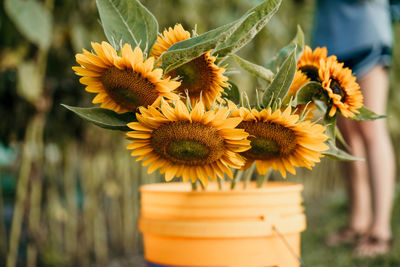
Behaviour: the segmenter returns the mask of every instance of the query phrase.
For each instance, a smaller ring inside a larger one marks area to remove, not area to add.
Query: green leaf
[[[26,61],[28,62],[23,62],[18,65],[17,72],[17,93],[31,103],[35,105],[41,95],[43,91],[43,76],[36,62],[32,61]]]
[[[299,89],[296,93],[295,100],[295,105],[304,104],[306,104],[313,100],[314,97],[318,96],[321,92],[322,88],[321,84],[317,82],[311,81],[306,84]]]
[[[357,117],[349,118],[355,121],[367,121],[379,119],[385,118],[388,116],[384,115],[378,115],[374,112],[368,109],[364,106],[357,111],[361,112],[355,116]]]
[[[162,67],[165,73],[177,68],[190,61],[215,48],[221,43],[225,42],[229,37],[243,22],[249,15],[245,15],[239,19],[234,22],[219,27],[215,29],[194,37],[174,44],[161,56]]]
[[[227,82],[230,84],[230,87],[224,88],[224,90],[222,94],[223,96],[223,98],[227,98],[227,99],[232,101],[236,104],[239,104],[241,95],[239,88],[232,82],[230,81]]]
[[[284,61],[294,48],[296,48],[296,62],[298,61],[301,56],[304,49],[304,34],[300,26],[297,26],[297,31],[296,35],[292,41],[286,46],[279,51],[277,55],[272,58],[265,66],[266,68],[271,70],[274,73],[278,72],[280,67]]]
[[[279,72],[276,74],[274,79],[270,85],[265,91],[262,98],[262,103],[266,108],[270,103],[272,107],[282,101],[285,97],[293,81],[296,70],[295,50],[293,48],[292,51],[284,62],[280,68]]]
[[[116,48],[121,44],[127,43],[134,47],[139,46],[145,52],[149,52],[156,40],[158,32],[158,24],[156,19],[151,12],[147,9],[137,0],[96,0],[97,5],[103,28],[108,41]]]
[[[350,147],[344,138],[339,128],[339,127],[336,126],[336,138],[345,149],[349,150],[351,149]]]
[[[325,113],[324,119],[324,123],[326,127],[326,131],[325,132],[327,135],[334,143],[335,144],[337,139],[346,149],[349,149],[350,148],[344,139],[344,138],[338,126],[337,125],[337,112],[333,117],[329,116],[329,113]]]
[[[328,137],[332,140],[335,141],[336,137],[336,122],[337,118],[336,116],[330,117],[327,113],[324,118],[324,123],[326,127],[326,131],[325,132]]]
[[[23,36],[31,42],[40,47],[44,49],[48,49],[50,45],[52,36],[52,16],[48,9],[45,8],[42,4],[37,1],[33,0],[28,0],[24,1],[18,0],[5,0],[4,5],[5,10],[10,18],[14,23]]]
[[[335,143],[336,139],[337,136],[342,137],[340,132],[339,132],[336,124],[337,116],[330,117],[327,113],[324,118],[324,122],[326,126],[326,130],[325,132],[326,134],[329,138],[327,142],[325,143],[328,145],[329,149],[328,151],[323,152],[323,154],[330,158],[337,160],[348,161],[350,161],[363,160],[363,159],[355,157],[349,154],[341,149],[338,148]]]
[[[329,146],[329,150],[328,151],[324,151],[322,154],[332,159],[344,161],[362,161],[365,159],[355,157],[340,149],[336,147],[336,146],[334,142],[335,141],[329,140],[325,143]]]
[[[327,109],[325,102],[318,99],[317,99],[313,101],[315,102],[314,103],[319,110],[324,114],[326,113]]]
[[[326,131],[325,132],[329,139],[335,147],[336,141],[337,139],[346,149],[350,149],[350,148],[344,139],[337,125],[337,115],[330,117],[328,113],[326,113],[324,117],[324,123],[326,127]]]
[[[240,26],[229,38],[226,42],[217,47],[213,54],[217,55],[221,58],[228,56],[228,55],[237,51],[251,41],[254,37],[268,22],[278,9],[281,3],[281,0],[266,0],[262,2],[262,3],[248,11],[246,14],[250,14],[246,19]]]
[[[262,66],[255,64],[240,57],[234,54],[232,56],[236,63],[242,68],[251,74],[269,83],[271,83],[274,77],[274,75],[271,71],[267,69]]]
[[[130,129],[126,124],[131,122],[136,121],[136,116],[134,112],[130,112],[119,114],[111,110],[95,107],[87,108],[68,106],[70,105],[60,104],[69,110],[73,112],[82,118],[88,121],[93,123],[98,126],[107,129],[125,131],[129,131]]]

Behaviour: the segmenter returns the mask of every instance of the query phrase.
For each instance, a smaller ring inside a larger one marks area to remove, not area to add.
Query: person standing
[[[390,225],[395,181],[395,167],[394,154],[385,119],[370,121],[356,122],[339,116],[338,121],[339,128],[351,149],[350,154],[367,160],[347,163],[346,170],[350,203],[350,219],[347,227],[332,235],[327,238],[327,245],[336,245],[349,242],[356,242],[355,253],[360,256],[371,257],[387,253],[391,249],[392,234]],[[385,114],[389,87],[388,68],[391,60],[392,32],[389,5],[389,0],[317,0],[316,26],[314,34],[314,46],[326,46],[329,52],[337,56],[339,62],[344,62],[344,66],[352,69],[356,76],[364,96],[364,105],[378,114]]]

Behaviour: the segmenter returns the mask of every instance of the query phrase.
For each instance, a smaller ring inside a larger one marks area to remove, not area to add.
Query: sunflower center
[[[280,150],[280,146],[273,140],[261,138],[253,138],[251,141],[251,145],[253,154],[262,155],[266,153],[268,154],[272,154],[274,155],[279,154]]]
[[[213,62],[208,58],[207,54],[204,54],[199,57],[183,65],[176,69],[169,72],[168,75],[174,78],[178,76],[182,77],[181,78],[181,86],[177,90],[184,95],[187,88],[190,96],[197,97],[200,95],[201,91],[209,90],[211,87],[213,82],[214,74],[212,66]]]
[[[167,152],[172,156],[180,160],[195,160],[199,158],[206,158],[210,151],[208,147],[201,143],[197,141],[193,140],[177,140],[169,143],[167,147]]]
[[[332,79],[331,84],[331,88],[333,93],[340,95],[342,98],[341,97],[341,102],[345,102],[346,98],[346,94],[344,90],[341,88],[341,84],[337,81],[338,80]]]
[[[308,66],[303,66],[299,68],[305,75],[313,81],[321,82],[320,78],[319,77],[318,68],[315,68],[317,67],[306,65]]]
[[[152,105],[158,96],[157,92],[155,89],[155,85],[146,78],[141,75],[141,74],[129,69],[121,70],[115,67],[111,67],[102,73],[101,80],[106,92],[115,103],[131,111],[135,111],[140,106],[145,106]]]
[[[222,157],[225,150],[223,137],[220,136],[215,128],[204,125],[198,122],[191,123],[189,122],[177,121],[179,122],[172,122],[161,126],[152,133],[151,144],[155,152],[161,157],[175,164],[181,164],[195,166],[207,165],[216,161]]]
[[[241,122],[238,127],[243,129],[251,135],[247,138],[251,141],[251,149],[242,153],[246,157],[250,159],[259,160],[264,160],[288,156],[294,151],[297,145],[296,136],[292,130],[281,125],[276,123],[266,122]]]

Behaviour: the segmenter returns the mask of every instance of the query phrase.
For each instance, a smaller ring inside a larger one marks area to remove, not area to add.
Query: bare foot
[[[384,239],[372,236],[373,235],[367,235],[360,239],[354,250],[355,255],[358,257],[371,258],[382,255],[386,254],[391,251],[392,245],[392,239]]]

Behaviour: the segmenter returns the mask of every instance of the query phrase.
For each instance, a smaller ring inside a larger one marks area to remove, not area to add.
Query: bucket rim
[[[238,183],[237,187],[233,190],[230,189],[230,183],[226,182],[224,186],[224,190],[219,190],[216,182],[210,183],[205,191],[192,191],[190,183],[177,182],[163,183],[157,183],[142,185],[139,190],[141,193],[145,193],[180,194],[207,195],[249,195],[270,193],[279,192],[285,192],[302,191],[304,187],[302,184],[291,182],[270,181],[270,182],[264,184],[263,187],[259,188],[256,187],[256,182],[250,182],[247,188],[243,190],[243,182]]]

